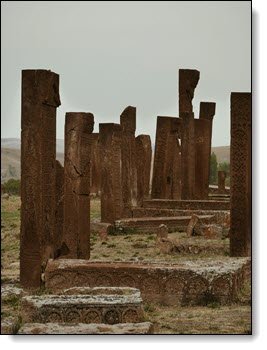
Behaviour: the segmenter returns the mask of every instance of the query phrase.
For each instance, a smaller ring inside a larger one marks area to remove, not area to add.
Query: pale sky
[[[1,114],[2,138],[12,137],[20,139],[21,69],[50,69],[60,75],[60,87],[61,105],[57,110],[57,138],[64,139],[64,121],[66,112],[75,111],[93,112],[95,119],[95,132],[98,132],[98,123],[109,122],[119,123],[119,117],[124,108],[130,105],[137,107],[137,127],[136,134],[150,134],[154,144],[157,115],[178,116],[178,68],[199,69],[200,77],[193,102],[195,117],[198,117],[200,101],[216,102],[216,114],[214,118],[212,146],[230,145],[230,92],[235,91],[251,91],[251,1],[202,1],[152,2],[92,2],[6,1],[1,3],[2,9],[2,16]]]

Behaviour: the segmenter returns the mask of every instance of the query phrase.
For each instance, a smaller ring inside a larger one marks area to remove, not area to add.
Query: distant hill
[[[14,138],[9,138],[7,139],[1,139],[1,183],[5,182],[11,178],[20,179],[20,139]],[[221,147],[212,147],[212,151],[216,154],[218,164],[219,163],[226,162],[230,162],[230,146],[223,146]],[[60,139],[57,139],[57,158],[63,165],[64,161],[64,140]]]
[[[218,147],[212,147],[212,152],[214,152],[217,158],[217,162],[220,163],[226,162],[230,163],[230,146],[222,146]]]
[[[1,139],[1,184],[7,181],[11,178],[20,179],[20,171],[21,173],[20,164],[20,139],[14,138],[9,138],[5,139]],[[63,165],[64,161],[64,153],[63,155],[64,147],[64,140],[57,140],[57,158]]]

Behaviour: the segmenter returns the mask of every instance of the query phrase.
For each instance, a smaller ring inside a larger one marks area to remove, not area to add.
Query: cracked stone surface
[[[85,324],[81,323],[73,324],[45,323],[47,324],[35,323],[28,323],[21,327],[18,334],[75,334],[79,335],[86,334],[88,335],[93,334],[153,334],[153,327],[152,323],[148,322],[144,322],[140,323],[124,323],[111,325],[103,324]]]
[[[189,305],[204,304],[209,299],[215,300],[223,304],[225,304],[233,302],[238,292],[242,287],[250,271],[250,260],[246,258],[229,258],[225,257],[221,259],[213,258],[190,260],[177,264],[122,262],[91,262],[84,260],[70,260],[50,261],[45,272],[46,287],[52,290],[58,290],[78,286],[84,287],[111,286],[126,286],[140,289],[142,298],[147,301],[160,302],[170,305]]]
[[[94,116],[90,113],[77,113],[72,112],[66,113],[65,130],[65,149],[64,172],[64,212],[63,231],[62,246],[59,254],[69,258],[81,258],[88,259],[90,255],[89,239],[90,231],[90,154],[91,134],[93,130],[94,122]]]

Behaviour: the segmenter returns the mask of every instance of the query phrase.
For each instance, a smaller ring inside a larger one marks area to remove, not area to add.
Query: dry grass
[[[250,294],[250,286],[245,286],[244,290],[241,295],[242,303],[229,306],[220,307],[216,304],[212,304],[207,307],[170,307],[153,304],[144,304],[145,315],[146,319],[154,323],[155,327],[155,333],[164,334],[247,334],[251,332],[250,315],[251,309],[247,301]],[[162,254],[156,246],[155,239],[155,234],[134,234],[109,236],[107,242],[102,242],[96,233],[91,235],[91,259],[105,261],[109,260],[120,261],[124,260],[137,261],[164,261],[177,262],[188,259],[189,255],[168,255]],[[11,196],[9,199],[2,199],[1,213],[2,217],[1,253],[2,261],[2,270],[1,279],[3,284],[11,284],[19,287],[19,242],[20,220],[20,197]],[[4,320],[10,317],[14,319],[14,329],[17,329],[20,321],[19,315],[20,301],[20,297],[12,296],[2,301],[1,319]],[[96,199],[91,201],[91,220],[99,219],[100,215],[100,201]],[[190,259],[194,258],[209,257],[206,255],[199,255],[190,254]],[[181,239],[183,239],[183,234],[181,234]]]

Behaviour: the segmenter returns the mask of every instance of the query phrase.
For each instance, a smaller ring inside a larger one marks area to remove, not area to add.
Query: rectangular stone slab
[[[201,210],[230,210],[230,203],[229,201],[199,200],[146,200],[143,203],[143,207],[146,208],[155,208],[176,209],[180,209]]]
[[[44,324],[38,323],[27,323],[22,326],[17,334],[63,334],[61,335],[69,334],[78,335],[111,334],[115,334],[119,335],[126,334],[153,334],[153,324],[149,322],[143,322],[141,323],[124,323],[111,325],[103,324],[86,324],[82,323],[74,324],[48,323]]]
[[[122,232],[125,230],[127,233],[127,229],[133,229],[139,232],[148,232],[155,231],[159,225],[164,224],[168,227],[169,231],[172,230],[185,230],[192,216],[168,217],[150,217],[130,218],[118,220],[115,221],[115,229]],[[202,223],[204,224],[213,223],[213,215],[207,215],[205,216],[201,216],[199,217]]]
[[[127,294],[105,294],[105,290],[103,294],[82,294],[52,295],[30,296],[26,296],[22,298],[22,309],[21,314],[24,322],[38,322],[45,323],[49,322],[66,323],[104,323],[109,324],[135,322],[143,321],[142,299],[141,299],[139,290],[133,289]]]
[[[84,260],[50,260],[45,271],[45,284],[48,289],[52,291],[58,291],[67,288],[78,286],[96,287],[97,286],[126,286],[140,289],[143,300],[150,302],[159,302],[168,305],[192,305],[205,304],[209,302],[214,301],[224,304],[233,302],[241,289],[246,278],[249,274],[250,266],[250,260],[247,258],[232,258],[226,257],[219,259],[214,257],[210,259],[200,259],[183,262],[179,264],[150,263],[116,262],[91,262]]]

